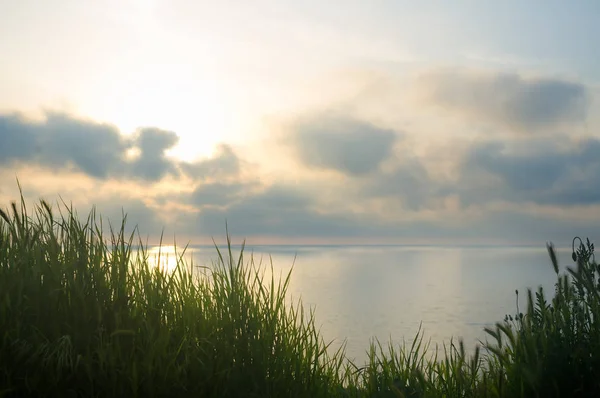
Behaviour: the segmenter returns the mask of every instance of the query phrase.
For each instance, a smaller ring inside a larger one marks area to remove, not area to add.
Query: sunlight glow
[[[111,117],[122,130],[130,132],[140,127],[155,126],[176,132],[181,138],[179,145],[170,152],[175,156],[188,160],[194,156],[210,154],[218,143],[227,132],[228,118],[226,114],[226,101],[216,85],[208,83],[197,91],[192,91],[183,87],[183,84],[153,83],[149,79],[124,88],[124,95],[113,106],[110,112]]]
[[[164,246],[160,247],[156,246],[148,250],[148,260],[150,265],[158,268],[169,273],[175,271],[177,267],[177,261],[181,254],[182,249],[178,248],[174,246]]]

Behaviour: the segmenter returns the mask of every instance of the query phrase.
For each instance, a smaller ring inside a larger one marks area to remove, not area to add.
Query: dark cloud
[[[461,179],[456,188],[461,194],[463,203],[470,204],[488,202],[494,200],[504,200],[512,202],[533,202],[538,204],[566,206],[600,204],[600,140],[591,138],[565,148],[561,146],[550,147],[545,150],[526,153],[511,153],[505,144],[498,142],[474,145],[463,162]]]
[[[186,163],[182,164],[183,170],[195,179],[204,179],[207,177],[218,178],[238,175],[240,171],[241,161],[230,146],[222,143],[217,149],[216,155],[212,158],[192,163]]]
[[[527,239],[552,240],[567,239],[575,234],[592,232],[591,221],[567,221],[563,213],[561,222],[551,215],[529,214],[517,210],[524,202],[561,206],[566,209],[576,205],[600,204],[600,140],[593,138],[574,143],[567,138],[561,142],[547,142],[542,145],[532,138],[522,139],[520,148],[505,141],[473,144],[463,160],[456,181],[438,181],[428,174],[423,160],[393,147],[399,135],[361,122],[327,121],[298,125],[291,140],[304,162],[312,167],[340,171],[348,176],[350,189],[339,193],[339,201],[357,206],[364,198],[400,199],[404,205],[388,221],[384,216],[366,211],[354,213],[346,210],[356,206],[321,206],[316,192],[278,183],[266,186],[257,181],[242,181],[240,177],[241,161],[230,146],[221,146],[214,157],[191,163],[179,162],[164,156],[166,150],[177,144],[177,134],[157,129],[143,129],[127,138],[111,126],[71,119],[67,116],[52,114],[44,122],[32,122],[14,115],[0,117],[0,164],[33,163],[52,169],[74,168],[96,178],[136,178],[153,181],[183,172],[194,179],[194,193],[171,196],[167,202],[176,209],[173,222],[162,218],[160,198],[150,197],[143,201],[129,197],[92,198],[101,213],[117,223],[121,216],[121,207],[128,215],[129,225],[139,224],[142,235],[159,235],[163,225],[186,237],[223,236],[226,220],[231,232],[237,237],[274,236],[286,239],[303,238],[355,238],[368,240],[386,238],[402,241],[406,239]],[[459,222],[430,217],[438,200],[450,195],[458,195],[464,205],[478,205],[484,215],[477,219],[464,219]],[[511,202],[516,210],[501,213],[486,210],[491,201]],[[415,220],[416,212],[426,207],[431,221],[397,221],[405,211]],[[127,149],[139,148],[140,156],[131,162],[124,159]],[[196,212],[186,211],[192,205]]]
[[[398,138],[398,134],[394,131],[380,128],[368,123],[349,119],[328,117],[322,117],[300,122],[295,125],[290,142],[302,162],[306,165],[313,168],[333,170],[352,175],[360,175],[369,173],[378,169],[381,163],[391,155],[394,144]]]
[[[559,244],[567,244],[574,235],[597,237],[597,217],[590,216],[590,220],[558,220],[551,214],[537,214],[520,211],[518,207],[511,211],[488,211],[477,217],[455,215],[452,222],[441,217],[427,220],[399,220],[396,213],[393,221],[369,212],[355,213],[330,207],[324,208],[318,205],[315,197],[294,187],[277,184],[257,190],[245,191],[224,206],[197,205],[198,214],[183,210],[165,216],[152,198],[142,200],[119,194],[91,199],[107,225],[107,218],[115,226],[120,226],[123,210],[127,215],[127,234],[137,225],[142,238],[149,236],[151,242],[156,242],[164,229],[167,244],[171,243],[171,233],[175,233],[177,243],[182,244],[212,237],[219,239],[224,236],[226,221],[229,231],[238,243],[241,238],[270,237],[293,240],[299,238],[307,238],[327,243],[334,239],[349,239],[367,242],[408,243],[416,241],[456,243],[487,243],[500,240],[517,243],[536,242],[542,245],[547,239]],[[83,220],[91,203],[87,201],[73,203]],[[28,196],[32,199],[36,194],[25,187]]]
[[[317,199],[314,195],[291,186],[276,184],[241,196],[229,206],[220,208],[210,207],[199,207],[200,213],[197,218],[186,217],[178,226],[189,235],[220,236],[224,233],[226,222],[231,233],[237,237],[270,236],[286,239],[306,238],[322,239],[325,244],[332,238],[364,239],[369,242],[379,238],[406,239],[444,238],[456,233],[456,229],[439,222],[429,221],[390,221],[385,217],[366,212],[356,213],[318,205]],[[357,198],[348,198],[349,201]]]
[[[491,74],[472,74],[454,71],[445,71],[424,76],[422,83],[428,99],[449,110],[461,112],[478,119],[484,119],[523,131],[531,132],[556,128],[566,124],[579,124],[585,121],[589,102],[589,93],[584,85],[564,80],[544,78],[525,79],[516,74],[505,73]]]
[[[359,185],[362,194],[368,197],[383,198],[396,198],[400,199],[406,209],[414,210],[418,210],[424,207],[429,199],[434,195],[438,183],[430,178],[429,174],[424,166],[418,158],[409,158],[389,172],[380,172],[362,180]]]
[[[33,121],[17,114],[0,115],[0,165],[6,166],[18,164],[35,164],[55,171],[64,170],[72,170],[82,172],[97,179],[128,179],[148,181],[157,181],[168,175],[178,177],[181,170],[193,178],[205,178],[209,176],[216,178],[239,173],[240,161],[230,146],[222,145],[214,157],[190,163],[179,162],[166,156],[166,151],[174,147],[180,139],[175,133],[155,128],[142,128],[131,136],[122,135],[115,126],[74,118],[65,114],[49,112],[43,121]],[[127,159],[127,151],[133,148],[139,150],[139,156],[131,160]]]
[[[44,122],[35,122],[15,114],[11,115],[0,115],[0,163],[5,165],[18,162],[25,163],[36,163],[55,170],[69,167],[73,167],[91,176],[99,178],[105,178],[120,172],[123,168],[122,155],[129,145],[114,126],[73,119],[61,114],[49,113]]]
[[[130,174],[135,177],[140,177],[145,180],[154,181],[159,180],[167,174],[178,176],[179,172],[177,168],[176,163],[165,156],[165,151],[178,144],[179,138],[175,133],[154,128],[146,128],[139,131],[134,139],[134,145],[139,149],[141,153],[139,157],[129,165],[128,169]]]
[[[296,189],[278,185],[267,187],[261,192],[245,196],[242,200],[224,209],[208,208],[202,209],[197,222],[198,227],[205,233],[216,236],[222,235],[226,221],[233,234],[245,236],[276,236],[285,238],[304,237],[359,236],[365,232],[375,232],[373,221],[362,220],[350,214],[321,213],[315,209],[314,198]]]
[[[574,235],[597,236],[597,232],[592,222],[563,220],[559,222],[551,215],[530,214],[515,210],[499,212],[489,211],[482,216],[475,218],[466,217],[459,222],[449,222],[443,219],[392,222],[370,213],[357,213],[337,211],[331,208],[319,210],[314,198],[294,188],[277,185],[268,187],[261,192],[243,196],[233,204],[225,208],[203,207],[198,217],[186,217],[177,230],[182,230],[190,236],[204,236],[219,237],[224,234],[226,222],[230,232],[237,238],[264,236],[274,236],[285,239],[307,238],[320,239],[325,243],[331,238],[375,240],[382,239],[387,241],[400,243],[415,240],[478,243],[484,241],[502,240],[516,243],[537,242],[542,246],[547,239],[562,245],[570,241]]]
[[[253,187],[253,184],[243,183],[238,182],[226,183],[214,182],[216,183],[204,183],[197,187],[186,202],[190,203],[196,206],[203,206],[207,205],[214,206],[225,206],[229,205],[235,201],[250,193]]]

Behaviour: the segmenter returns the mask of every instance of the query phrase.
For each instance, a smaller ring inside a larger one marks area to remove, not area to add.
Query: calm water
[[[439,344],[449,341],[452,336],[463,338],[467,347],[473,348],[477,341],[485,338],[484,327],[503,319],[505,314],[516,312],[515,288],[520,290],[520,309],[526,308],[525,293],[528,287],[544,286],[549,296],[552,292],[555,276],[545,248],[478,248],[434,247],[361,246],[255,246],[246,248],[246,257],[252,250],[255,259],[267,264],[271,255],[276,274],[289,272],[296,256],[289,293],[293,299],[302,298],[304,305],[316,306],[316,319],[326,341],[336,340],[332,347],[337,347],[345,339],[347,343],[347,355],[360,362],[364,361],[370,339],[375,336],[385,343],[391,338],[396,342],[411,341],[422,322],[426,337]],[[188,252],[196,265],[209,266],[216,257],[216,249],[208,247],[195,247]],[[572,264],[569,250],[559,250],[559,259],[562,267]]]

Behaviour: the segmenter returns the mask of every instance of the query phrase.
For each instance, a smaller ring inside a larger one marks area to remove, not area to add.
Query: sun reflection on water
[[[176,270],[178,264],[178,260],[181,259],[180,265],[183,266],[189,265],[189,255],[191,255],[187,249],[184,254],[183,248],[176,247],[171,245],[166,246],[158,246],[150,248],[147,253],[149,265],[170,273]]]

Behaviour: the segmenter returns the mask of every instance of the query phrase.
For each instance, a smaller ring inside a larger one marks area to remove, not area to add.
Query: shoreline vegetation
[[[368,347],[369,359],[361,368],[345,358],[343,346],[331,354],[317,327],[313,310],[305,310],[301,301],[291,303],[285,295],[292,271],[279,280],[264,277],[264,267],[241,255],[233,259],[229,238],[227,251],[218,251],[219,260],[199,274],[179,255],[176,269],[170,272],[151,265],[147,248],[135,232],[125,233],[126,216],[119,227],[106,226],[93,210],[83,220],[66,204],[56,211],[42,199],[30,215],[23,199],[0,214],[0,397],[431,397],[600,397],[600,268],[595,260],[593,243],[576,238],[573,242],[573,267],[560,273],[553,244],[548,244],[551,268],[558,278],[552,295],[541,290],[526,292],[527,306],[506,318],[485,331],[490,339],[472,354],[466,354],[463,343],[451,341],[430,357],[421,330],[411,345],[383,344],[376,340]]]

